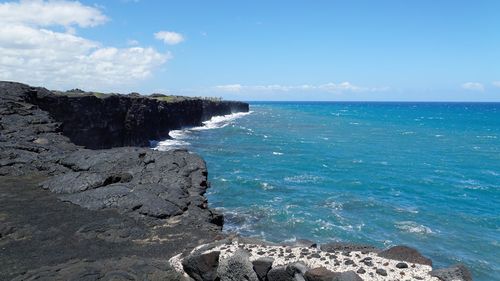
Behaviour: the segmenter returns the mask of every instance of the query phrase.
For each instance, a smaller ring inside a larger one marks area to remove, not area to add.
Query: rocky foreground
[[[11,82],[0,82],[0,280],[293,280],[471,280],[470,273],[462,266],[433,271],[431,262],[412,248],[396,247],[384,251],[367,246],[343,244],[329,244],[318,247],[314,244],[277,245],[238,237],[226,237],[222,232],[223,216],[208,208],[204,194],[208,186],[206,165],[200,157],[185,150],[162,152],[147,148],[150,141],[168,137],[169,130],[198,125],[213,116],[249,110],[246,103],[162,96],[144,97],[137,95],[106,95],[77,91],[62,93]]]

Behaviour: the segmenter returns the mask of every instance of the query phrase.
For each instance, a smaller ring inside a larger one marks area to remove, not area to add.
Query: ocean
[[[251,112],[213,118],[202,127],[185,129],[171,132],[173,139],[160,142],[157,148],[161,150],[184,147],[201,155],[206,161],[212,186],[207,195],[211,207],[217,209],[225,215],[224,231],[233,232],[277,242],[310,239],[318,242],[341,241],[366,243],[381,247],[404,244],[414,247],[433,260],[435,267],[444,267],[460,262],[470,267],[476,281],[500,280],[500,103],[415,103],[323,102],[255,102],[250,104]]]

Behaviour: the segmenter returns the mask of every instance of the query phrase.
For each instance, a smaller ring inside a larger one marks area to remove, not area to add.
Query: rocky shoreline
[[[187,126],[198,126],[213,116],[248,111],[248,103],[162,96],[144,97],[137,94],[121,95],[106,95],[77,91],[62,93],[11,82],[0,82],[0,249],[0,280],[185,280],[189,278],[196,280],[395,280],[396,273],[407,272],[399,280],[472,280],[465,266],[458,266],[439,271],[433,270],[430,261],[411,248],[382,251],[368,246],[338,244],[322,245],[277,245],[255,240],[227,236],[222,233],[223,217],[209,208],[204,194],[209,186],[205,162],[200,157],[185,150],[161,152],[147,148],[151,140],[167,138],[169,131]],[[367,266],[368,258],[381,263]],[[397,265],[405,262],[407,267],[401,268]]]

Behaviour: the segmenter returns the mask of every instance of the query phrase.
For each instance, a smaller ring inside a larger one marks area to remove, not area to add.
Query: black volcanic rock
[[[225,114],[247,109],[249,104],[192,99],[168,102],[146,97],[111,95],[97,95],[75,91],[68,93],[58,93],[14,82],[0,82],[0,204],[2,208],[0,215],[0,243],[2,250],[0,257],[0,280],[8,280],[25,273],[20,279],[37,278],[44,280],[75,279],[95,273],[102,277],[115,269],[119,276],[136,276],[140,279],[144,276],[164,276],[170,269],[158,269],[149,265],[151,260],[157,260],[166,265],[172,255],[189,250],[200,244],[209,242],[219,235],[222,228],[223,217],[208,208],[204,194],[208,186],[206,164],[200,157],[185,150],[162,152],[144,148],[120,147],[104,150],[90,150],[78,145],[94,148],[106,148],[127,145],[149,145],[149,140],[166,136],[170,129],[194,125],[216,114]],[[76,264],[65,264],[69,260],[77,260]],[[110,265],[104,269],[100,264]]]
[[[217,269],[219,265],[219,259],[220,251],[214,251],[204,254],[193,254],[185,258],[182,263],[184,271],[192,278],[197,281],[212,281],[216,280],[217,276]]]
[[[272,267],[274,260],[273,258],[266,257],[262,257],[252,262],[254,271],[256,272],[257,276],[260,281],[266,281],[267,279],[267,274]]]
[[[417,250],[410,247],[404,246],[394,246],[377,254],[381,257],[396,260],[406,261],[406,262],[422,264],[432,266],[432,261],[429,259],[421,255]]]
[[[181,281],[186,279],[178,273],[164,261],[152,259],[142,259],[125,257],[127,258],[99,260],[101,261],[83,260],[73,260],[53,266],[45,266],[35,270],[32,270],[12,280],[12,281],[33,280],[47,281],[60,280],[158,280]]]
[[[430,275],[436,277],[440,280],[445,281],[459,280],[460,281],[473,281],[472,276],[470,272],[465,266],[461,264],[456,265],[449,268],[433,270],[430,273]]]
[[[168,131],[191,126],[200,126],[202,122],[207,120],[214,116],[225,115],[237,112],[245,112],[249,110],[247,103],[204,99],[186,98],[178,98],[172,101],[162,100],[161,96],[156,95],[152,97],[132,95],[105,95],[101,97],[87,93],[55,94],[40,88],[27,88],[23,94],[29,102],[48,112],[56,121],[61,123],[61,130],[64,135],[70,138],[73,143],[93,149],[99,149],[126,146],[149,146],[151,140],[156,140],[168,138]]]

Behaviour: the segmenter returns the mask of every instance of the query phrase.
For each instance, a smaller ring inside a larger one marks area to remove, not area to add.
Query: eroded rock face
[[[46,91],[29,92],[29,102],[37,105],[43,110],[49,112],[54,119],[61,123],[61,130],[73,143],[93,149],[99,149],[126,146],[149,146],[151,140],[157,140],[167,138],[170,130],[178,129],[189,126],[200,126],[202,122],[207,120],[214,116],[225,115],[237,112],[247,112],[249,108],[247,103],[228,101],[219,101],[187,98],[169,101],[137,95],[107,95],[100,97],[80,91],[65,95],[60,94],[56,95]]]
[[[20,276],[13,279],[13,281],[30,280],[50,281],[81,280],[151,280],[162,281],[160,280],[182,281],[186,279],[162,260],[130,258],[121,258],[119,259],[111,259],[101,260],[97,262],[88,260],[73,260],[59,265],[42,267],[38,269],[30,271]]]
[[[208,186],[206,166],[201,158],[184,150],[160,152],[144,148],[124,147],[98,151],[85,149],[74,144],[64,135],[71,129],[76,134],[71,137],[89,139],[83,141],[93,147],[108,146],[119,144],[136,144],[134,138],[113,144],[107,143],[105,138],[114,137],[115,127],[126,127],[136,133],[140,133],[128,125],[127,121],[114,115],[140,105],[141,110],[133,114],[133,120],[139,119],[149,123],[149,111],[155,112],[155,107],[167,105],[153,99],[122,96],[111,96],[103,100],[91,95],[77,95],[73,97],[54,94],[42,88],[34,88],[18,83],[0,82],[0,92],[2,99],[0,103],[1,127],[0,175],[12,176],[38,174],[52,176],[40,185],[58,195],[62,199],[92,210],[107,209],[114,209],[132,216],[164,219],[183,214],[191,208],[198,208],[193,213],[204,213],[200,220],[211,224],[222,225],[222,217],[207,209],[206,199],[203,195]],[[188,105],[181,104],[176,110],[162,112],[162,118],[181,120],[174,126],[186,124],[184,119],[192,108]],[[81,127],[94,128],[94,121],[87,118],[98,118],[107,130],[93,136]],[[233,109],[231,103],[225,107],[221,105],[207,115]],[[87,116],[96,110],[101,112],[95,116]],[[62,124],[54,120],[53,115],[62,120]],[[126,122],[120,126],[112,124],[117,122]],[[193,111],[194,115],[200,115],[204,112]],[[207,106],[202,110],[209,111],[211,107]],[[192,103],[198,100],[187,100]],[[176,112],[181,109],[187,112]]]
[[[10,279],[22,272],[45,265],[51,266],[72,259],[139,256],[145,259],[152,258],[168,259],[173,255],[214,239],[221,232],[223,217],[208,208],[204,193],[208,187],[206,165],[200,157],[185,150],[161,152],[145,148],[121,147],[104,150],[90,150],[76,144],[99,148],[127,145],[149,145],[149,140],[167,134],[169,129],[198,124],[213,115],[248,109],[248,104],[191,100],[169,103],[137,96],[111,96],[103,99],[83,93],[72,96],[57,95],[45,89],[12,82],[0,82],[0,198],[2,203],[0,239],[3,249],[0,266],[0,279]],[[64,276],[48,268],[50,281]],[[140,267],[137,279],[149,270],[145,267]],[[37,185],[52,192],[43,192]]]
[[[52,177],[40,185],[44,188],[59,194],[61,199],[94,210],[111,208],[137,217],[144,216],[159,218],[167,218],[181,214],[191,206],[206,208],[206,201],[203,195],[207,187],[205,162],[197,156],[181,150],[166,152],[159,152],[147,149],[137,148],[117,148],[96,152],[88,150],[82,150],[71,153],[57,162],[67,167],[71,167],[69,172]]]

